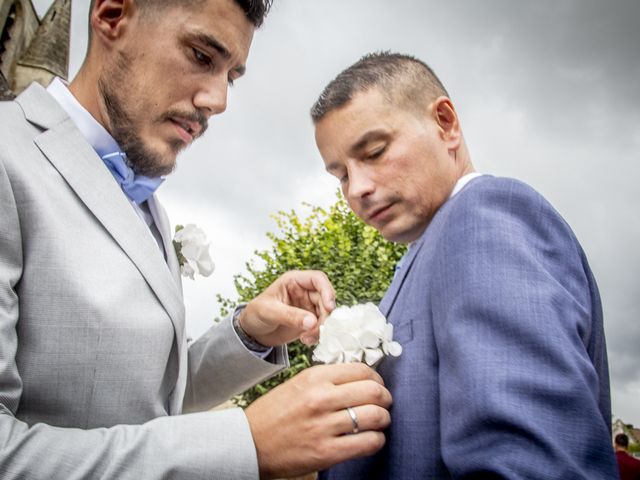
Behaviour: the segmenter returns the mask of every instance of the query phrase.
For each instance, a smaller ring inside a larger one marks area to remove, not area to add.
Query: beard
[[[185,146],[184,142],[178,139],[174,139],[169,143],[170,153],[164,155],[154,150],[147,145],[136,130],[136,123],[125,105],[137,106],[139,112],[145,112],[144,106],[135,100],[124,101],[118,93],[118,86],[127,85],[127,79],[131,70],[130,66],[132,62],[130,58],[122,54],[108,76],[102,76],[98,81],[98,88],[104,104],[109,121],[110,133],[125,154],[129,167],[137,174],[152,178],[156,178],[170,174],[175,169],[177,155]],[[204,133],[208,125],[207,117],[200,111],[190,112],[175,110],[170,110],[152,122],[159,125],[174,118],[181,118],[200,123],[201,129],[197,137]]]

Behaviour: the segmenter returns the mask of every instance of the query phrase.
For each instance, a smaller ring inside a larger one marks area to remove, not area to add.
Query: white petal
[[[388,322],[385,326],[384,330],[383,339],[386,341],[391,341],[393,338],[393,325],[389,323]]]
[[[182,244],[181,253],[186,259],[191,260],[196,259],[198,255],[198,246],[192,243],[183,240]]]
[[[185,264],[181,266],[181,272],[182,276],[194,279],[195,270],[194,269],[189,263],[185,263]]]
[[[379,349],[365,349],[365,362],[370,366],[372,366],[379,360],[383,357],[383,352]]]
[[[376,348],[380,345],[381,341],[380,336],[373,332],[370,331],[361,332],[359,336],[360,344],[365,348]]]
[[[200,255],[200,258],[196,261],[199,273],[203,276],[206,277],[210,276],[213,273],[215,266],[209,254],[208,249],[207,245],[205,255]]]
[[[338,363],[341,357],[341,353],[332,351],[328,349],[326,345],[319,345],[313,350],[313,359],[320,362],[327,364]]]
[[[345,351],[344,354],[344,362],[347,363],[351,363],[360,362],[362,361],[363,353],[362,349],[356,349],[358,350]]]
[[[391,342],[385,342],[383,345],[383,350],[384,350],[386,354],[396,357],[400,356],[403,350],[403,349],[400,343],[393,341]]]
[[[357,338],[355,338],[352,334],[345,332],[336,332],[334,338],[341,343],[340,344],[345,351],[356,350],[360,348],[360,343]]]
[[[328,352],[329,352],[334,355],[339,355],[344,349],[342,345],[338,339],[334,337],[329,337],[324,343],[324,345]]]

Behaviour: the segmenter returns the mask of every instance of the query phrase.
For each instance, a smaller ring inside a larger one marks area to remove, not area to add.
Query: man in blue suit
[[[330,82],[312,109],[317,144],[329,173],[339,178],[345,198],[355,213],[389,240],[410,245],[380,308],[394,326],[394,337],[405,349],[399,358],[386,358],[378,368],[394,398],[386,446],[375,456],[343,463],[322,474],[328,479],[495,479],[617,479],[616,463],[611,445],[609,379],[599,292],[583,251],[567,223],[540,194],[519,181],[475,173],[452,100],[429,66],[412,57],[387,53],[367,55]],[[356,426],[359,408],[352,410]]]

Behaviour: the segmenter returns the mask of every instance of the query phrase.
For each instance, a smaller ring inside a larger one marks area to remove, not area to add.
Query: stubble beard
[[[112,136],[126,155],[128,165],[137,174],[152,178],[155,178],[170,174],[176,168],[176,158],[180,150],[184,147],[184,143],[178,140],[172,141],[169,145],[174,157],[168,163],[166,156],[148,147],[136,130],[134,121],[124,106],[124,102],[117,93],[117,85],[127,85],[126,78],[129,71],[130,59],[122,55],[117,61],[115,66],[109,73],[108,79],[103,76],[98,81],[98,88],[108,117],[109,129]]]

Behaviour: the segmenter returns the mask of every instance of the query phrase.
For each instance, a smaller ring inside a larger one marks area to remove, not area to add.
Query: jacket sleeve
[[[20,319],[19,287],[23,264],[22,241],[20,222],[12,185],[0,152],[0,477],[4,480],[24,479],[37,480],[68,480],[93,478],[126,480],[179,478],[184,479],[209,479],[214,478],[237,479],[258,477],[257,458],[246,418],[240,409],[158,418],[141,425],[120,425],[109,428],[90,429],[62,428],[41,423],[29,425],[19,419],[19,408],[22,391],[22,383],[16,363],[16,350],[29,347],[19,344],[16,327]]]
[[[286,346],[275,347],[268,357],[264,360],[251,353],[234,332],[230,316],[219,324],[212,327],[189,347],[189,372],[183,410],[187,412],[206,410],[270,377],[289,366]]]
[[[472,189],[456,201],[447,233],[439,239],[437,267],[433,273],[432,299],[435,337],[440,361],[441,440],[443,460],[454,478],[507,478],[511,479],[574,478],[616,478],[608,421],[600,405],[601,375],[606,375],[604,385],[608,385],[608,371],[597,371],[587,349],[590,337],[596,335],[604,337],[601,324],[593,320],[602,314],[594,310],[590,274],[581,250],[568,226],[544,199],[524,185],[513,182],[494,189]]]

